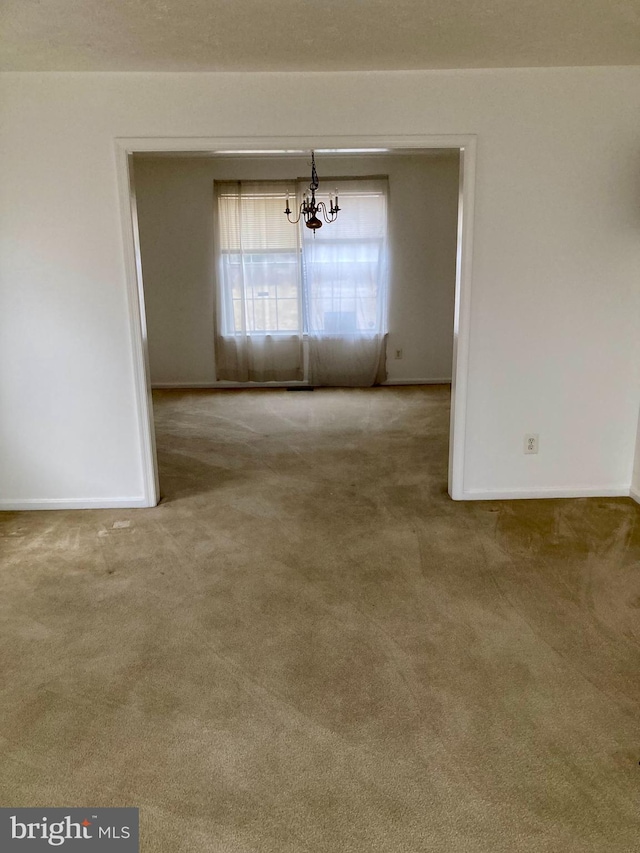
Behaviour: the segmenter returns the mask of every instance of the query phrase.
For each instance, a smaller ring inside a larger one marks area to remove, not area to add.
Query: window
[[[316,334],[341,335],[386,332],[386,180],[332,180],[324,182],[330,188],[337,187],[342,209],[336,222],[325,225],[314,234],[301,224],[297,227],[289,223],[283,213],[288,192],[293,199],[307,188],[305,184],[290,182],[216,182],[218,237],[219,332],[224,336],[243,335]],[[317,194],[318,200],[328,201],[328,192]]]

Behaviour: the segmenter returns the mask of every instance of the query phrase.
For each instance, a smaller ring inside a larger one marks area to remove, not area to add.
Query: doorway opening
[[[174,376],[158,381],[158,346],[150,362],[150,349],[160,343],[156,294],[151,298],[144,288],[140,229],[153,231],[153,218],[162,219],[162,200],[149,198],[148,190],[154,169],[169,173],[177,163],[187,164],[193,186],[178,188],[178,205],[182,192],[193,209],[190,228],[210,230],[210,217],[198,215],[198,206],[188,199],[196,179],[211,214],[213,210],[211,172],[219,179],[257,178],[261,173],[304,174],[296,160],[306,163],[311,147],[315,149],[327,176],[388,171],[389,161],[399,173],[422,158],[441,158],[441,163],[455,164],[457,199],[454,224],[455,284],[452,325],[448,323],[451,389],[451,408],[449,430],[448,492],[453,499],[463,498],[464,429],[468,351],[468,316],[475,151],[475,137],[415,137],[390,140],[295,140],[295,149],[289,140],[213,140],[173,139],[117,140],[118,167],[128,271],[129,297],[142,461],[145,474],[145,494],[148,505],[156,505],[160,495],[151,392],[152,386],[229,387],[229,383],[216,382],[215,374]],[[414,368],[421,358],[420,347],[408,342],[411,337],[394,313],[391,305],[388,351],[388,384],[418,384],[425,381],[450,380],[442,366],[438,371],[444,375],[426,378]],[[203,254],[201,242],[198,263],[211,265],[211,276],[200,276],[201,281],[213,279],[213,252]],[[418,185],[408,197],[418,213],[425,198]],[[404,227],[391,243],[397,247],[408,236]],[[400,191],[401,180],[391,181],[391,210],[398,199],[394,197],[394,182]],[[146,273],[153,262],[162,263],[162,246],[154,262],[145,257]],[[416,214],[413,218],[418,229],[431,227]],[[420,312],[405,304],[404,315],[418,317]],[[201,312],[211,324],[214,310]],[[179,320],[174,312],[170,322],[179,328]]]

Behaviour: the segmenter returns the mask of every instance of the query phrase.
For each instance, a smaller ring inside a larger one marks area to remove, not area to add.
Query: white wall
[[[213,232],[213,180],[295,178],[309,174],[308,158],[191,158],[137,156],[134,166],[152,382],[158,384],[215,383],[212,282]],[[321,183],[333,176],[388,174],[390,187],[389,226],[392,254],[389,316],[388,381],[451,380],[459,172],[458,151],[435,151],[425,155],[360,156],[344,157],[320,155],[317,162]],[[403,349],[402,361],[392,357],[396,348]]]
[[[478,145],[466,447],[465,488],[467,495],[608,493],[630,488],[640,396],[640,355],[638,273],[640,266],[640,68],[595,68],[326,74],[3,74],[0,82],[3,111],[2,134],[0,372],[0,499],[4,505],[134,502],[143,496],[139,436],[134,409],[134,384],[113,137],[165,136],[300,137],[477,133]],[[522,455],[523,433],[540,433],[540,454]]]

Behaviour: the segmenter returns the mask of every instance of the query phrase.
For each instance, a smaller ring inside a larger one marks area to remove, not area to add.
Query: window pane
[[[235,331],[241,330],[243,326],[242,319],[242,304],[240,300],[234,300],[233,303],[234,329]]]
[[[233,302],[233,316],[234,328],[224,330],[229,334],[242,329],[240,307],[242,300],[246,298],[246,330],[259,332],[300,331],[299,282],[299,262],[297,253],[251,253],[245,256],[244,264],[236,263],[237,255],[228,255],[223,266],[223,280],[230,298]],[[280,308],[281,301],[285,303],[286,308]],[[242,284],[244,279],[244,296]]]
[[[375,298],[363,298],[359,300],[358,328],[365,330],[374,330],[377,326],[378,322],[377,309],[377,299]]]
[[[299,331],[299,308],[297,299],[278,299],[278,310],[279,330],[295,331]]]

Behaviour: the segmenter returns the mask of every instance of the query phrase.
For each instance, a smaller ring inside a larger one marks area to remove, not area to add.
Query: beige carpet
[[[160,392],[155,397],[163,502],[153,510],[5,514],[0,520],[2,553],[0,613],[0,799],[5,806],[139,806],[145,853],[500,853],[633,853],[640,846],[640,570],[639,507],[627,499],[454,503],[446,495],[448,388],[232,392]]]

